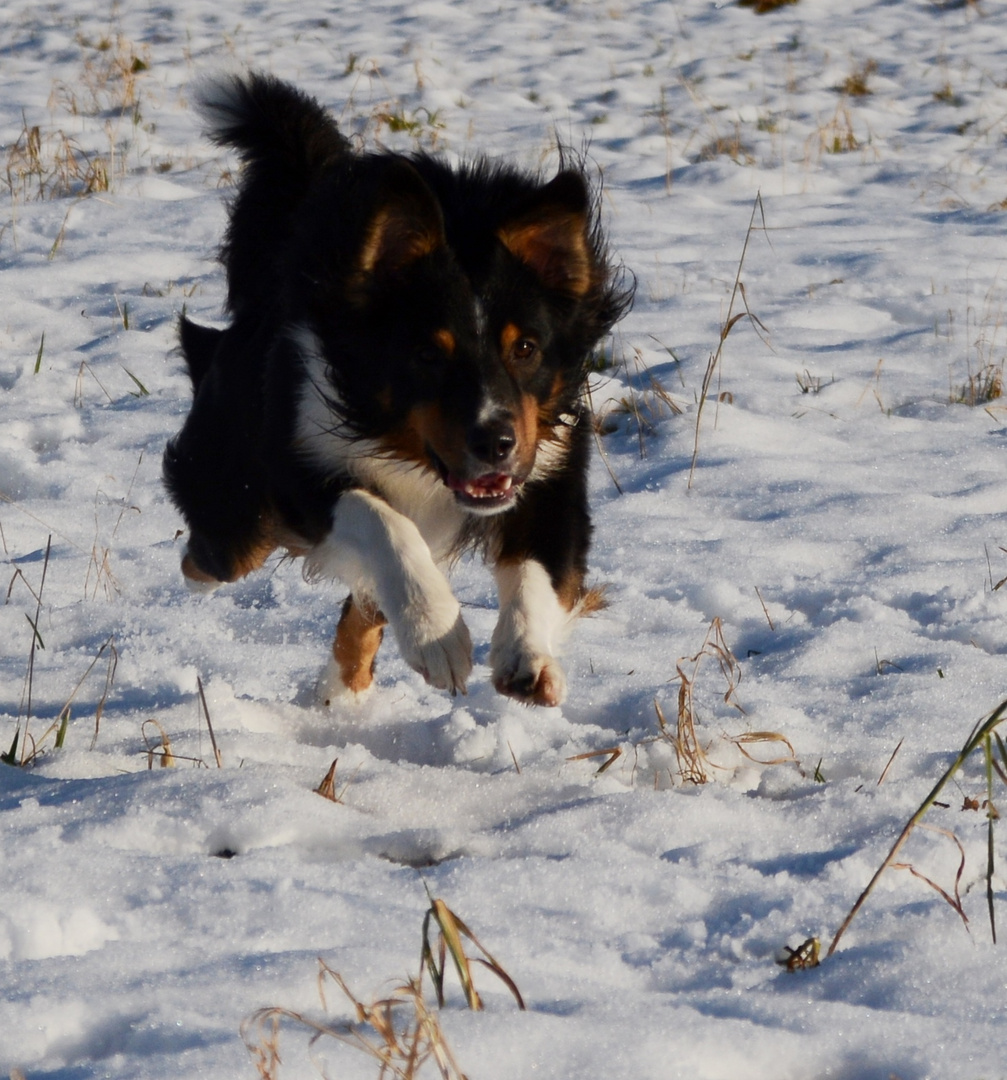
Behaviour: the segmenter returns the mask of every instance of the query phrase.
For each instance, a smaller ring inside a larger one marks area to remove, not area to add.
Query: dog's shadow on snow
[[[515,737],[519,740],[530,711],[497,694],[490,683],[488,669],[476,668],[467,694],[452,697],[407,676],[390,681],[380,680],[362,700],[338,699],[327,707],[318,704],[313,693],[305,690],[294,703],[302,707],[295,735],[301,744],[321,747],[357,745],[375,758],[393,763],[439,767],[462,765],[480,772],[515,767],[506,745],[506,732],[521,729]],[[561,714],[557,709],[539,711]]]

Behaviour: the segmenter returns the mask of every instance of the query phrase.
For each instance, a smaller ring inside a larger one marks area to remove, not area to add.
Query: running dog
[[[591,526],[585,489],[592,423],[584,398],[592,351],[632,303],[632,291],[609,258],[593,192],[582,168],[565,163],[550,180],[484,158],[454,167],[428,153],[357,152],[318,102],[270,75],[218,79],[202,88],[201,107],[214,142],[237,151],[243,165],[222,247],[230,322],[223,331],[181,319],[181,348],[195,392],[190,414],[163,456],[166,487],[190,529],[181,571],[195,589],[210,589],[255,571],[277,547],[302,558],[308,579],[339,579],[350,588],[319,693],[323,701],[369,689],[384,625],[390,625],[404,659],[434,687],[464,692],[472,665],[470,636],[444,572],[456,556],[474,548],[490,563],[499,589],[499,618],[491,641],[490,662],[495,689],[524,703],[551,706],[563,701],[567,682],[555,654],[569,622],[592,603],[584,582]]]

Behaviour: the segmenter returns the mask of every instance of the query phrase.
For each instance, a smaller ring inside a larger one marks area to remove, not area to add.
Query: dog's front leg
[[[435,563],[428,547],[415,524],[375,495],[360,489],[344,493],[335,506],[331,531],[306,557],[305,573],[309,578],[338,577],[351,587],[356,595],[372,598],[392,628],[404,659],[432,685],[452,692],[465,691],[472,664],[470,636],[448,582]]]
[[[545,567],[535,559],[501,560],[494,569],[499,594],[500,614],[492,639],[490,658],[495,689],[527,704],[550,706],[560,705],[566,695],[566,678],[556,655],[575,613],[562,602]]]

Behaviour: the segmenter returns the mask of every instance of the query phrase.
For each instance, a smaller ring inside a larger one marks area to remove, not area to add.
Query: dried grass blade
[[[745,757],[757,764],[765,766],[794,763],[798,760],[793,746],[789,740],[781,733],[766,731],[755,731],[727,738]],[[776,758],[766,761],[756,757],[745,749],[745,744],[772,742],[784,743],[789,752],[788,756]]]
[[[568,757],[566,760],[572,762],[587,760],[599,757],[605,757],[606,759],[596,771],[595,775],[601,775],[624,753],[620,747],[608,747],[592,751],[586,752]]]
[[[958,891],[958,886],[964,867],[965,856],[962,850],[961,862],[956,876],[955,893],[953,897],[929,877],[918,870],[911,864],[898,862],[890,864],[892,869],[907,870],[915,877],[922,881],[939,894],[945,901],[961,918],[966,929],[969,930],[969,921],[963,909]]]
[[[876,786],[880,787],[884,781],[904,741],[903,737],[899,742],[892,753],[877,782]]]
[[[197,680],[198,692],[208,730],[212,748],[214,753],[216,764],[218,768],[222,768],[222,759],[216,741],[201,679],[198,675]]]
[[[37,628],[41,615],[42,600],[51,551],[51,534],[48,535],[39,588],[36,598],[36,610],[34,622],[26,613],[27,618],[33,629],[33,635],[29,653],[28,667],[26,677],[26,705],[24,735],[22,750],[21,764],[24,765],[30,758],[26,756],[29,737],[28,728],[31,719],[34,667],[37,645],[45,649]],[[33,753],[36,745],[32,739]]]
[[[169,737],[160,723],[155,718],[149,718],[142,724],[141,733],[147,750],[148,764],[148,769],[152,769],[154,757],[160,749],[160,767],[164,768],[173,767],[176,759],[173,754]],[[148,737],[146,729],[149,724],[156,727],[160,737],[159,743],[152,745]]]
[[[340,801],[337,797],[335,787],[335,776],[339,758],[335,758],[330,766],[325,776],[319,785],[314,791],[322,797],[334,802]]]
[[[443,1007],[444,1001],[444,987],[443,955],[439,964],[430,944],[429,933],[429,928],[432,915],[432,908],[425,915],[422,928],[421,963],[420,967],[421,977],[423,970],[429,971],[439,1007]]]
[[[739,319],[745,317],[745,313],[734,314],[734,308],[737,297],[741,291],[741,276],[755,221],[756,213],[760,211],[765,230],[765,216],[761,198],[761,191],[756,196],[737,269],[726,318],[721,330],[717,349],[710,357],[702,382],[697,407],[693,451],[687,484],[687,488],[691,489],[698,457],[702,415],[712,382],[713,377],[718,368],[725,341],[730,331]]]
[[[444,943],[452,958],[468,1004],[473,1011],[482,1010],[482,1002],[475,988],[468,959],[464,952],[461,936],[465,931],[462,924],[442,900],[433,899],[431,911],[440,931]]]
[[[506,973],[499,963],[482,944],[476,936],[458,916],[453,916],[459,929],[483,955],[485,959],[473,958],[473,962],[481,963],[496,974],[511,990],[520,1008],[525,1009],[523,999],[514,982]]]
[[[101,718],[110,692],[113,685],[118,661],[118,654],[114,644],[114,636],[110,635],[106,643],[100,648],[96,661],[107,646],[109,650],[109,659],[106,671],[105,684],[102,695],[96,707],[95,718],[95,726],[91,744],[91,750],[95,745],[99,734]]]
[[[511,992],[515,999],[520,1010],[525,1011],[526,1006],[522,996],[516,984],[506,971],[502,968],[493,960],[475,957],[471,959],[473,963],[478,963],[490,970],[504,983]]]
[[[1007,772],[1003,771],[1007,768],[1007,746],[997,731],[993,731],[993,735],[1004,767],[993,758],[992,763],[993,767],[1004,783],[1007,784]]]

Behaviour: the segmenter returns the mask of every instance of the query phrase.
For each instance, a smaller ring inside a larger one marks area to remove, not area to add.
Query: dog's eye
[[[530,338],[521,338],[516,341],[511,349],[512,358],[523,365],[527,365],[533,362],[537,358],[539,350],[537,342]]]

